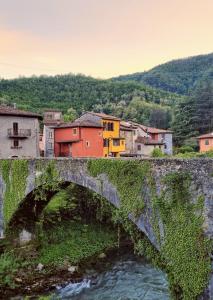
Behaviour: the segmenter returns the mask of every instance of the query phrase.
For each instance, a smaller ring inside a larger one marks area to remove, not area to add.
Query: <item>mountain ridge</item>
[[[170,92],[176,93],[184,95],[188,95],[195,86],[197,81],[207,74],[213,67],[213,51],[212,53],[193,56],[188,57],[179,59],[175,59],[165,63],[157,66],[153,68],[148,71],[124,75],[112,78],[112,80],[117,81],[132,81],[144,84]]]

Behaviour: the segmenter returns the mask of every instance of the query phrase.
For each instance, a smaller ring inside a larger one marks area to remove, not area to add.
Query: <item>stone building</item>
[[[44,119],[43,138],[42,138],[44,154],[45,157],[54,157],[54,127],[61,124],[63,122],[62,117],[62,112],[56,109],[51,110],[50,108],[50,110],[46,110],[44,113]]]
[[[39,157],[39,120],[43,118],[38,114],[30,112],[20,110],[7,106],[0,106],[0,158],[21,157],[29,158],[32,157]]]
[[[120,133],[121,137],[125,138],[126,142],[126,149],[124,155],[131,156],[150,156],[155,148],[160,148],[164,154],[172,155],[172,147],[173,149],[172,140],[172,131],[166,130],[145,126],[141,124],[135,122],[129,121],[127,122],[121,121]]]

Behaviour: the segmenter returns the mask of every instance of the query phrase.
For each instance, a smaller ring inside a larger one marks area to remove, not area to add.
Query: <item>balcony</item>
[[[31,129],[23,129],[15,130],[11,128],[9,129],[8,130],[8,137],[11,138],[27,138],[31,136]]]

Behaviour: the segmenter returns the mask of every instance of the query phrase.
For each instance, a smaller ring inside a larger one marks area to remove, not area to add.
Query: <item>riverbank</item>
[[[108,256],[117,248],[117,231],[111,227],[102,224],[92,223],[85,224],[79,221],[69,220],[65,220],[51,227],[51,229],[42,232],[39,236],[39,242],[38,240],[21,247],[17,247],[13,249],[12,245],[0,256],[0,298],[4,299],[21,294],[28,295],[40,294],[55,288],[56,285],[67,282],[77,282],[82,280],[85,269],[101,260],[105,260],[105,255]]]

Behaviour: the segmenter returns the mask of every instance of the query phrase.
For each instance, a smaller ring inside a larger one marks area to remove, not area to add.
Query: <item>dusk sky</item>
[[[213,52],[213,0],[0,0],[0,78],[6,78],[45,74],[51,75],[69,73],[81,73],[101,78],[108,78],[114,76],[147,70],[159,64],[173,59]]]

